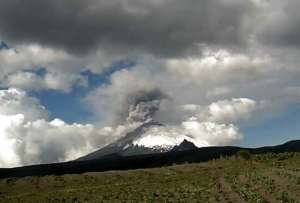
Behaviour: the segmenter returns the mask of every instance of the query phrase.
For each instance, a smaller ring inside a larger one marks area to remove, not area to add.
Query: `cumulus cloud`
[[[43,119],[27,122],[22,114],[8,116],[0,115],[1,126],[0,129],[0,143],[1,148],[0,159],[0,167],[13,167],[25,165],[57,162],[68,161],[76,159],[106,145],[107,144],[125,135],[129,131],[137,127],[136,125],[128,126],[123,126],[121,125],[115,128],[108,127],[104,128],[98,128],[91,124],[68,124],[59,119],[56,119],[49,121]]]
[[[0,145],[1,149],[0,158],[0,163],[1,167],[17,166],[19,163],[19,157],[14,151],[14,146],[17,142],[18,141],[14,138],[9,136],[7,133],[8,128],[15,128],[13,127],[20,125],[18,124],[22,122],[23,117],[22,115],[6,116],[0,115],[0,123],[1,121],[0,130]]]
[[[172,59],[166,60],[166,68],[173,72],[175,74],[179,75],[178,77],[184,78],[187,80],[191,80],[197,83],[206,83],[208,82],[218,84],[222,84],[231,80],[236,80],[243,81],[256,79],[260,77],[265,73],[268,73],[270,70],[270,61],[271,59],[267,56],[258,57],[254,56],[249,56],[246,54],[240,54],[232,53],[227,50],[209,50],[208,48],[202,56],[179,59]]]
[[[151,94],[156,97],[152,100],[155,107],[155,100],[160,101],[163,97],[163,90],[159,89],[156,84],[153,84],[153,81],[145,79],[151,77],[151,71],[145,69],[141,70],[140,69],[136,69],[132,71],[128,70],[122,70],[115,73],[111,76],[110,80],[110,84],[105,84],[97,88],[88,94],[84,100],[94,111],[97,118],[96,120],[100,120],[103,125],[112,125],[124,122],[129,114],[129,108],[139,110],[137,104],[141,104],[137,102],[139,99],[140,94],[143,100],[147,99],[147,94],[144,99],[142,93],[149,93],[151,98]]]
[[[39,44],[31,43],[32,44],[17,45],[12,48],[4,49],[0,50],[0,87],[15,87],[27,90],[41,91],[46,90],[58,90],[66,93],[72,90],[73,87],[78,86],[87,87],[88,83],[88,78],[81,74],[86,71],[89,71],[96,74],[101,74],[111,66],[115,61],[133,58],[134,54],[112,55],[106,53],[102,50],[98,50],[88,55],[80,56],[72,55],[61,49],[54,48],[43,46]]]
[[[181,144],[185,139],[193,143],[198,147],[216,146],[220,146],[227,145],[234,143],[240,140],[243,136],[237,127],[231,124],[219,124],[211,122],[202,122],[195,120],[191,119],[191,120],[184,121],[181,125],[177,126],[167,126],[153,127],[148,130],[138,139],[134,141],[134,145],[155,148],[166,147],[171,149],[175,146]]]
[[[87,86],[87,79],[80,74],[83,70],[89,70],[96,73],[100,73],[114,61],[142,55],[148,55],[163,58],[183,57],[201,53],[202,47],[211,46],[231,48],[245,46],[251,38],[250,33],[253,16],[259,11],[258,4],[252,1],[237,2],[230,0],[202,0],[198,2],[191,0],[183,2],[178,0],[146,1],[126,0],[100,1],[90,0],[83,2],[79,0],[71,1],[39,1],[35,0],[25,4],[18,0],[13,0],[8,3],[0,0],[0,35],[3,40],[8,41],[13,49],[0,50],[0,86],[5,87],[16,87],[31,90],[58,90],[67,92],[77,85]],[[41,67],[45,68],[47,74],[40,76],[33,71]],[[34,70],[30,73],[26,70]]]
[[[44,163],[49,163],[73,160],[87,154],[96,149],[100,148],[114,140],[122,136],[135,127],[135,125],[129,126],[119,126],[115,128],[105,127],[107,128],[98,128],[91,124],[76,124],[78,123],[68,124],[58,118],[51,121],[41,120],[37,120],[33,122],[22,122],[12,128],[8,128],[6,134],[17,141],[13,147],[14,152],[19,159],[18,165]]]
[[[87,86],[87,80],[80,73],[84,63],[81,61],[63,51],[44,47],[37,45],[28,45],[26,46],[21,46],[17,47],[17,50],[13,49],[1,50],[0,55],[1,64],[0,65],[0,85],[3,87],[15,87],[30,90],[58,90],[67,92],[71,90],[73,86]],[[43,68],[43,75],[37,72]]]
[[[32,164],[43,163],[57,162],[75,159],[120,138],[144,123],[157,119],[155,112],[160,110],[160,103],[163,99],[167,98],[166,94],[158,89],[142,90],[128,94],[125,101],[127,101],[127,107],[123,109],[126,113],[127,117],[119,124],[114,126],[101,128],[91,124],[68,124],[58,118],[51,121],[47,119],[47,110],[35,99],[29,96],[26,92],[16,89],[0,90],[0,122],[1,120],[0,135],[1,150],[0,161],[1,167],[8,167]],[[194,115],[184,120],[178,125],[169,125],[157,127],[152,127],[144,134],[140,140],[136,140],[136,145],[147,144],[154,145],[159,143],[153,142],[159,138],[161,145],[173,143],[179,143],[185,139],[192,141],[198,146],[224,145],[229,144],[241,139],[242,135],[239,131],[238,127],[230,123],[230,119],[225,123],[224,118],[238,118],[245,114],[250,113],[251,109],[251,104],[255,105],[255,101],[244,99],[235,99],[231,101],[220,101],[207,107],[207,109],[217,105],[220,109],[213,108],[212,114],[196,118],[199,112],[192,108]],[[211,119],[214,117],[218,119]],[[149,139],[153,141],[148,142]]]
[[[108,84],[102,85],[88,94],[84,101],[92,108],[100,121],[110,125],[114,121],[119,117],[120,112],[126,112],[123,107],[127,108],[127,98],[140,91],[146,91],[158,89],[169,97],[160,101],[160,109],[155,113],[154,117],[163,123],[174,124],[178,124],[185,118],[187,113],[182,111],[181,105],[194,104],[200,106],[206,106],[215,102],[220,101],[229,100],[228,103],[243,103],[248,104],[248,101],[230,101],[231,98],[248,98],[251,94],[251,99],[258,102],[271,99],[275,95],[279,95],[274,89],[277,78],[273,75],[274,71],[271,65],[271,59],[267,57],[251,57],[241,54],[236,54],[225,51],[217,51],[215,52],[211,51],[210,55],[199,57],[199,59],[180,59],[174,64],[168,60],[156,61],[149,60],[134,67],[129,70],[123,70],[113,73]],[[269,90],[274,90],[274,92],[270,91],[268,97],[257,89],[260,85]]]
[[[51,72],[47,73],[43,76],[38,76],[40,75],[30,72],[17,72],[17,73],[9,75],[5,80],[5,86],[12,87],[23,88],[21,89],[32,90],[40,91],[43,90],[58,90],[68,92],[73,88],[73,85],[80,86],[87,86],[87,79],[82,76],[78,74],[66,74],[55,72]]]
[[[85,136],[90,135],[93,130],[93,127],[88,125],[68,125],[59,120],[54,120],[50,122],[43,120],[39,120],[27,122],[26,123],[24,115],[18,114],[19,115],[5,116],[1,115],[0,117],[4,125],[1,125],[1,143],[5,148],[1,152],[0,162],[2,167],[10,167],[30,164],[47,163],[69,160],[75,158],[88,152],[89,146],[85,137]]]
[[[0,1],[0,38],[10,45],[0,50],[0,88],[20,88],[0,91],[1,139],[2,148],[10,155],[0,157],[0,164],[16,165],[67,160],[94,148],[98,148],[122,136],[142,123],[153,119],[167,125],[153,130],[144,136],[147,141],[156,132],[166,135],[165,143],[172,143],[181,134],[197,140],[198,146],[230,144],[243,136],[238,126],[248,123],[270,116],[292,104],[297,104],[299,100],[299,38],[297,38],[299,17],[297,0],[280,1],[248,0],[243,1],[227,0],[201,0],[197,1],[163,0],[89,0],[85,1],[47,0],[34,0],[26,3],[20,0]],[[68,124],[61,120],[49,120],[47,110],[36,100],[20,89],[31,91],[55,90],[68,93],[76,86],[88,87],[89,81],[81,72],[88,71],[99,74],[103,73],[114,61],[133,57],[137,60],[137,65],[129,70],[118,70],[107,76],[108,82],[96,87],[83,98],[84,103],[93,113],[94,124]]]
[[[211,104],[205,107],[202,107],[198,105],[186,105],[182,106],[183,110],[190,113],[188,118],[187,118],[178,125],[153,127],[148,130],[141,138],[135,141],[136,145],[151,147],[156,147],[165,146],[171,148],[176,145],[179,145],[183,140],[187,140],[193,143],[198,147],[228,145],[236,142],[243,138],[243,136],[239,129],[234,123],[236,123],[243,119],[249,118],[256,108],[256,102],[246,98],[236,99],[220,101]]]
[[[47,119],[48,115],[48,113],[44,106],[41,105],[38,100],[32,97],[29,97],[26,92],[16,89],[10,88],[12,89],[4,90],[0,90],[0,114],[5,115],[12,115],[21,114],[25,116],[27,121],[33,121],[39,119]]]
[[[177,106],[177,96],[182,96],[172,94],[164,85],[168,83],[159,83],[159,90],[156,81],[159,79],[152,77],[152,80],[147,80],[147,72],[142,72],[140,68],[137,70],[124,70],[113,75],[111,84],[100,87],[88,97],[86,101],[100,109],[110,109],[108,115],[113,116],[125,115],[122,118],[129,118],[133,115],[135,119],[130,121],[147,122],[153,120],[161,122],[167,125],[157,127],[157,126],[149,128],[142,137],[133,143],[137,145],[158,147],[163,146],[171,147],[181,142],[185,139],[193,142],[198,146],[224,145],[233,143],[241,139],[243,136],[239,129],[235,124],[240,122],[249,118],[256,109],[256,101],[245,98],[240,98],[215,102],[206,106],[194,105],[187,105]],[[165,119],[166,115],[173,117],[178,115],[176,123],[168,123]],[[140,80],[146,82],[142,85],[138,85]],[[99,107],[99,101],[101,97],[103,102]],[[128,119],[123,119],[122,122],[128,121]],[[167,110],[162,107],[167,105]],[[126,82],[126,86],[121,84]],[[119,108],[120,106],[126,108]],[[169,78],[164,76],[165,79]]]
[[[276,46],[277,38],[269,35],[278,35],[282,32],[296,33],[292,29],[297,21],[297,15],[289,11],[298,6],[296,0],[280,1],[248,0],[240,2],[232,0],[203,0],[196,2],[192,1],[166,0],[158,1],[114,0],[109,2],[90,0],[83,2],[78,0],[72,1],[33,1],[25,4],[18,0],[13,0],[9,2],[1,2],[0,11],[0,36],[9,42],[17,51],[12,49],[0,51],[0,85],[6,87],[16,87],[31,90],[40,90],[49,89],[69,92],[75,85],[88,86],[87,78],[81,75],[82,71],[89,70],[95,73],[100,73],[114,61],[130,57],[152,56],[155,63],[146,66],[153,66],[160,64],[158,70],[150,69],[150,74],[163,74],[170,83],[171,87],[175,81],[182,81],[173,89],[179,89],[178,85],[187,84],[192,82],[201,84],[200,94],[205,94],[210,100],[236,97],[246,97],[249,95],[240,95],[240,89],[245,89],[246,83],[251,94],[255,90],[257,85],[262,86],[284,80],[289,80],[284,73],[277,71],[278,66],[296,69],[299,56],[292,51],[275,53],[270,44]],[[35,72],[39,67],[45,67],[45,75],[40,75]],[[294,54],[296,55],[293,60],[287,59],[282,65],[283,58]],[[281,29],[277,22],[283,26],[288,26],[289,29]],[[199,88],[190,84],[189,89]],[[166,68],[171,76],[165,75]],[[285,87],[275,87],[272,91]],[[286,37],[278,37],[289,39],[296,37]],[[268,43],[268,39],[273,42]]]
[[[184,111],[192,112],[196,116],[193,116],[201,120],[205,120],[213,122],[222,123],[235,123],[241,120],[249,118],[252,113],[256,110],[257,106],[256,101],[246,98],[234,98],[230,100],[226,100],[215,102],[205,107],[204,107],[197,105],[190,104],[184,105],[182,107]]]
[[[25,91],[14,89],[0,90],[0,144],[1,148],[0,159],[0,167],[10,167],[31,164],[47,163],[72,160],[88,153],[122,136],[127,132],[137,127],[137,124],[125,125],[120,125],[114,128],[110,127],[99,128],[91,124],[68,124],[58,118],[51,121],[47,119],[48,113],[46,109],[35,99],[27,95]]]

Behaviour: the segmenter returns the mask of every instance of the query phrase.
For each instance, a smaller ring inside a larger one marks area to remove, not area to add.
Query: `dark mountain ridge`
[[[35,176],[55,175],[72,174],[79,174],[87,172],[99,172],[111,170],[124,170],[168,166],[173,164],[192,163],[196,163],[206,161],[223,156],[230,156],[235,154],[242,149],[249,150],[252,154],[271,153],[296,152],[300,152],[300,140],[294,140],[281,145],[256,148],[245,148],[228,146],[222,147],[207,147],[184,150],[173,150],[169,152],[128,156],[122,156],[118,154],[111,154],[98,159],[83,161],[73,161],[61,163],[46,164],[21,167],[6,169],[0,169],[0,178],[16,177]],[[184,141],[183,146],[192,146],[188,141]]]
[[[182,151],[193,150],[198,149],[195,145],[194,143],[190,142],[185,139],[184,140],[180,145],[176,146],[171,150],[174,151]]]

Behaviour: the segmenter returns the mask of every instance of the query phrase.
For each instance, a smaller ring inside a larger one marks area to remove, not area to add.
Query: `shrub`
[[[250,160],[251,157],[251,153],[247,150],[241,150],[237,152],[237,156],[240,158],[241,158],[245,160]]]

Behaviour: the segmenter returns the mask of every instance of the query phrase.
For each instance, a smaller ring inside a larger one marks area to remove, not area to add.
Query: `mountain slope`
[[[107,156],[123,155],[124,156],[134,155],[141,154],[146,154],[158,152],[162,152],[161,151],[150,148],[136,146],[133,144],[135,140],[141,137],[150,127],[161,126],[163,125],[157,122],[152,121],[142,125],[115,142],[108,145],[92,153],[78,159],[77,161],[80,161],[98,159]]]
[[[174,151],[182,151],[193,150],[198,149],[195,145],[194,143],[190,142],[185,139],[184,140],[180,145],[176,146],[171,150]]]
[[[112,170],[123,170],[159,167],[185,163],[197,163],[221,157],[222,156],[230,156],[236,154],[239,150],[244,149],[249,150],[252,154],[271,153],[294,152],[300,152],[300,140],[298,140],[285,143],[286,144],[270,147],[252,148],[254,149],[235,147],[206,147],[183,151],[172,151],[165,153],[160,153],[129,156],[124,156],[116,155],[112,157],[108,156],[98,159],[83,161],[74,161],[62,163],[29,166],[7,169],[0,169],[0,178],[14,177],[35,176],[53,175],[72,174],[79,174],[87,172],[96,172]]]

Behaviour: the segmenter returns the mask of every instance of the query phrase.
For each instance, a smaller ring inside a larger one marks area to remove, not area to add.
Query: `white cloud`
[[[1,145],[5,148],[1,148],[1,152],[0,161],[1,167],[10,167],[31,164],[46,163],[69,160],[84,154],[89,151],[89,146],[86,140],[85,136],[89,135],[93,131],[93,127],[88,125],[68,125],[62,122],[58,126],[56,121],[48,122],[44,120],[39,120],[27,122],[22,114],[8,116],[0,115],[1,120],[4,124],[0,128],[1,134],[0,139]]]
[[[51,89],[52,90],[59,90],[63,91],[68,92],[74,87],[71,87],[75,84],[78,86],[87,86],[87,82],[85,78],[79,75],[74,74],[64,75],[66,74],[52,73],[50,72],[45,74],[45,76],[40,76],[34,73],[30,72],[19,72],[10,75],[6,78],[5,82],[9,87],[13,87],[20,88],[27,90],[37,90],[35,91]]]
[[[28,45],[20,45],[14,48],[16,49],[2,50],[0,52],[0,86],[9,87],[15,87],[27,90],[33,90],[37,91],[44,90],[56,90],[68,92],[75,86],[87,86],[87,78],[81,75],[81,72],[85,70],[90,70],[96,73],[100,73],[111,64],[117,57],[110,58],[102,52],[100,50],[92,54],[86,56],[78,57],[61,50],[42,46],[35,44],[30,44]],[[36,71],[43,67],[46,72],[40,76]]]
[[[31,164],[47,163],[54,162],[72,160],[88,153],[105,145],[110,142],[119,138],[131,130],[137,127],[138,124],[125,125],[121,125],[114,128],[110,127],[99,128],[91,124],[68,124],[58,118],[51,121],[48,120],[48,112],[37,100],[31,97],[24,91],[16,89],[9,89],[7,90],[0,90],[0,167],[10,167]]]
[[[170,148],[181,143],[185,139],[194,143],[197,147],[228,145],[237,142],[244,137],[237,126],[233,124],[245,119],[249,118],[257,106],[255,101],[245,98],[238,98],[240,99],[235,99],[219,101],[203,107],[198,105],[192,104],[183,105],[182,110],[188,112],[189,117],[178,125],[174,126],[163,126],[150,128],[141,138],[135,141],[135,145],[140,145],[148,147],[159,147],[160,144]]]
[[[79,73],[82,68],[80,60],[77,59],[63,51],[53,49],[36,45],[20,45],[16,49],[2,50],[0,52],[0,85],[7,87],[15,87],[23,89],[34,90],[52,89],[54,90],[69,91],[73,85],[83,85],[85,80]],[[38,75],[35,71],[42,67],[45,68],[45,75]],[[28,72],[29,69],[33,72]]]
[[[48,113],[44,106],[41,105],[38,100],[32,97],[29,97],[26,92],[17,89],[11,88],[7,90],[0,90],[0,114],[5,115],[12,115],[21,114],[25,116],[27,120],[32,121],[38,119],[47,119],[48,115]]]
[[[69,57],[66,53],[58,50],[53,50],[49,48],[38,46],[40,45],[28,45],[24,46],[19,46],[15,49],[1,50],[0,53],[0,58],[1,62],[0,66],[1,74],[2,76],[9,73],[23,69],[31,69],[36,67],[34,66],[41,66],[46,65],[52,62],[62,60]]]
[[[106,119],[106,115],[118,117],[124,109],[124,101],[127,101],[133,95],[141,90],[145,90],[153,88],[157,88],[163,91],[167,95],[171,95],[171,98],[162,101],[162,108],[154,115],[154,119],[162,122],[165,126],[151,128],[143,135],[141,139],[135,140],[135,144],[151,147],[158,147],[159,143],[168,147],[181,143],[185,139],[193,142],[198,146],[226,145],[234,143],[242,138],[243,136],[238,127],[232,123],[238,123],[251,117],[252,113],[256,110],[257,106],[256,101],[246,98],[236,98],[229,100],[221,100],[204,106],[196,104],[190,105],[178,105],[178,98],[185,102],[184,98],[180,98],[181,93],[175,94],[168,91],[167,84],[171,79],[163,75],[164,81],[157,83],[162,79],[158,76],[152,74],[146,70],[141,68],[130,70],[124,70],[114,74],[109,85],[102,86],[93,92],[89,96],[86,101],[93,105],[96,110],[107,110],[109,113],[101,111]],[[172,123],[165,122],[164,117],[176,117],[178,122]],[[129,116],[135,113],[135,109],[128,108],[125,114]],[[145,105],[149,105],[154,101],[147,101]]]
[[[71,124],[67,124],[60,120],[56,119],[49,122],[45,120],[38,120],[31,122],[24,122],[9,131],[9,133],[18,139],[18,143],[14,146],[15,152],[20,157],[20,164],[47,163],[70,160],[77,158],[91,151],[92,147],[90,146],[89,137],[96,136],[96,129],[91,125]]]
[[[225,100],[210,104],[208,108],[208,120],[211,121],[225,123],[231,122],[230,123],[239,121],[239,120],[248,118],[253,111],[255,110],[256,106],[256,102],[250,99],[244,98],[240,98],[238,99],[232,99],[231,101]]]
[[[107,128],[98,128],[91,124],[68,124],[61,120],[55,119],[51,121],[43,120],[44,119],[27,122],[22,114],[6,116],[0,114],[0,119],[1,123],[0,128],[0,167],[13,167],[25,165],[58,162],[73,160],[89,153],[119,138],[137,126],[119,126],[116,128],[105,127]]]
[[[230,100],[224,100],[216,102],[204,107],[195,104],[185,105],[182,106],[183,110],[194,113],[194,117],[196,117],[200,120],[211,121],[209,122],[226,123],[235,123],[245,119],[249,118],[252,113],[256,110],[257,106],[256,101],[246,98],[234,98]]]
[[[239,131],[238,127],[237,127],[232,124],[218,124],[211,122],[200,122],[196,120],[189,120],[191,121],[186,121],[182,123],[182,125],[188,135],[190,134],[195,141],[195,144],[200,147],[205,146],[215,146],[226,145],[231,144],[241,139],[242,135]]]
[[[15,144],[19,141],[15,138],[10,136],[7,131],[10,129],[8,128],[14,128],[22,123],[23,119],[23,115],[19,115],[7,116],[0,115],[0,163],[0,167],[5,167],[16,166],[20,164],[19,156],[14,152],[14,148]]]
[[[250,79],[255,79],[262,75],[270,70],[270,58],[266,56],[264,57],[251,57],[246,54],[238,53],[231,53],[226,50],[218,50],[216,51],[207,49],[202,56],[198,57],[168,59],[166,62],[166,67],[174,74],[178,75],[178,77],[186,80],[190,80],[195,83],[201,83],[199,84],[207,83],[222,84],[231,80],[242,81],[246,81]]]
[[[147,78],[151,78],[151,72],[147,70],[136,69],[132,71],[128,70],[122,70],[113,74],[111,78],[110,84],[106,84],[99,87],[90,93],[84,100],[87,104],[94,111],[98,121],[99,119],[103,125],[112,125],[116,123],[122,112],[127,101],[129,95],[136,92],[140,90],[150,90],[156,87],[152,80],[147,80]]]
[[[295,0],[281,1],[277,0],[271,1],[253,0],[241,3],[234,0],[226,0],[204,5],[201,14],[203,22],[194,21],[192,14],[186,27],[185,8],[198,15],[199,9],[186,6],[173,5],[171,1],[148,0],[144,1],[132,0],[118,4],[101,2],[109,7],[120,6],[125,15],[129,14],[130,19],[124,21],[123,17],[114,23],[136,22],[132,16],[152,16],[158,23],[151,24],[153,31],[163,31],[158,35],[149,33],[144,24],[131,27],[126,24],[123,28],[129,32],[136,31],[137,41],[128,40],[127,35],[100,33],[119,40],[109,40],[100,47],[88,53],[70,52],[55,47],[74,45],[74,43],[59,44],[59,40],[50,47],[32,43],[27,39],[23,39],[30,44],[10,45],[16,49],[0,50],[0,87],[14,87],[26,90],[42,91],[46,90],[71,91],[74,86],[88,86],[87,78],[81,75],[81,71],[88,70],[99,74],[118,59],[136,56],[140,59],[137,66],[129,70],[122,70],[111,74],[109,83],[99,86],[85,98],[86,106],[94,112],[95,119],[102,127],[108,125],[113,127],[99,128],[93,125],[68,124],[58,120],[48,121],[48,111],[35,99],[29,96],[23,91],[16,89],[0,91],[0,112],[3,122],[1,126],[2,138],[10,146],[17,146],[20,140],[31,148],[22,152],[30,152],[30,156],[16,161],[32,162],[49,160],[54,161],[68,159],[70,153],[76,154],[71,145],[64,151],[57,140],[62,139],[63,144],[66,137],[79,146],[78,150],[93,147],[97,148],[123,135],[127,130],[135,127],[119,120],[129,95],[142,90],[149,90],[157,88],[171,97],[160,102],[160,109],[154,118],[172,127],[161,128],[160,132],[168,135],[190,131],[203,145],[228,143],[239,138],[238,126],[245,121],[252,123],[249,117],[259,120],[266,116],[271,117],[276,113],[292,104],[299,103],[300,93],[299,72],[299,42],[298,11],[299,3]],[[166,11],[171,12],[176,22],[174,26],[166,17],[164,23],[156,20],[165,16]],[[51,146],[56,154],[51,158],[37,157],[47,151],[47,146]],[[93,15],[101,6],[97,4],[96,7],[86,7]],[[132,116],[140,115],[140,109],[136,108],[136,112],[131,112]],[[207,8],[213,8],[214,12],[206,13]],[[37,73],[40,68],[44,68],[44,73]],[[43,35],[41,41],[49,41]],[[150,40],[142,41],[146,35]],[[45,136],[41,136],[38,132],[45,132]],[[73,47],[81,47],[81,42]],[[36,139],[41,146],[34,144]],[[219,27],[222,32],[215,32]],[[181,26],[176,28],[177,21]],[[78,145],[84,138],[85,142]],[[207,18],[211,13],[213,18]],[[118,24],[111,26],[119,28]],[[12,147],[6,147],[7,152]],[[22,155],[16,154],[17,159]],[[96,28],[99,22],[95,21]],[[168,8],[169,3],[173,9]],[[107,15],[104,11],[103,18]],[[258,7],[250,12],[254,7]]]
[[[100,128],[91,124],[68,124],[58,118],[51,121],[47,120],[47,112],[43,106],[35,99],[27,95],[26,92],[16,89],[0,90],[0,122],[1,120],[0,133],[1,152],[0,161],[1,167],[10,167],[31,164],[46,163],[64,161],[75,159],[120,138],[140,125],[142,123],[136,122],[129,122],[125,120],[123,124],[112,127],[106,127]],[[138,144],[147,143],[147,138],[153,138],[152,140],[160,137],[161,142],[167,145],[171,143],[179,143],[185,139],[192,141],[198,146],[223,145],[233,143],[241,138],[242,136],[237,127],[231,124],[219,124],[211,121],[224,121],[224,115],[228,114],[236,118],[242,115],[250,112],[250,110],[244,110],[247,108],[246,103],[254,102],[246,99],[238,99],[230,101],[225,101],[217,102],[218,106],[226,107],[216,111],[212,111],[211,115],[207,115],[207,122],[194,117],[185,120],[179,125],[168,125],[164,127],[151,128],[143,137]],[[196,109],[192,109],[195,115],[199,113],[196,105]],[[210,117],[217,117],[222,114],[221,119],[211,119]],[[129,117],[131,111],[135,112],[137,110],[129,108]],[[152,92],[146,94],[153,95]],[[154,141],[149,144],[155,144]],[[159,104],[154,107],[158,108]]]
[[[215,146],[219,146],[232,144],[240,140],[243,136],[237,127],[231,124],[219,124],[211,122],[202,122],[192,119],[185,121],[180,125],[176,126],[168,126],[152,127],[147,131],[138,139],[134,141],[134,144],[140,146],[159,148],[160,147],[165,147],[171,149],[175,146],[181,144],[185,139],[193,143],[198,147]]]

